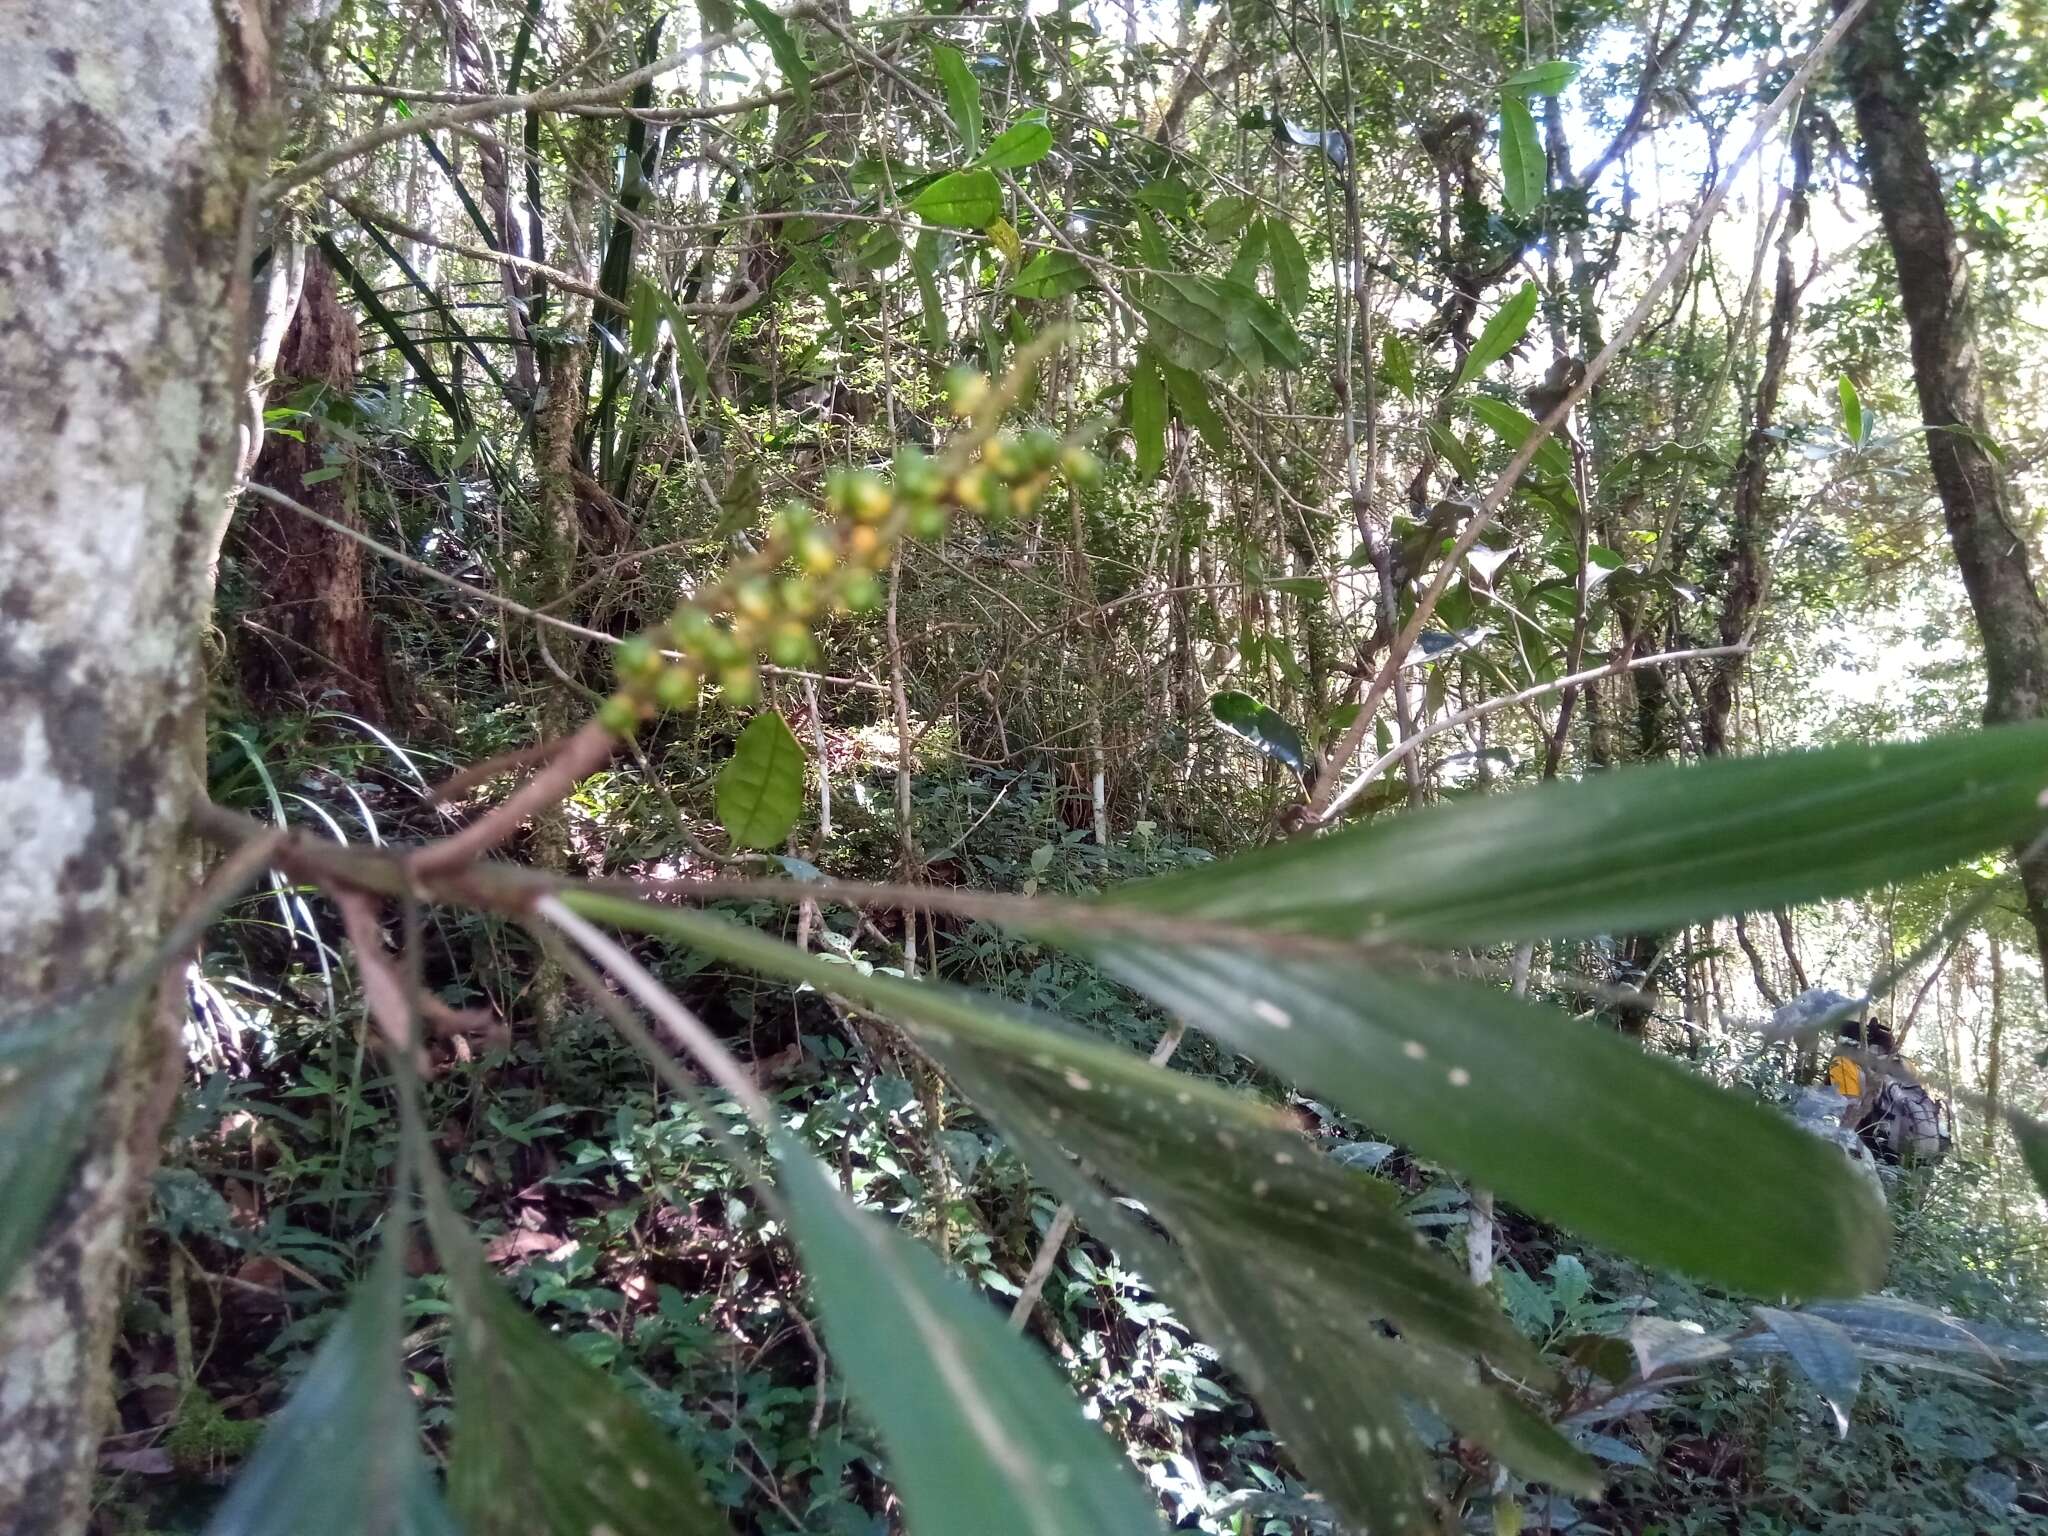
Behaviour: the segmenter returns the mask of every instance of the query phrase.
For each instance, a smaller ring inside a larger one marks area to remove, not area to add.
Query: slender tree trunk
[[[153,1003],[109,984],[147,975],[168,914],[188,881],[180,829],[200,781],[203,694],[199,646],[228,490],[238,469],[248,351],[248,273],[238,234],[248,189],[268,161],[278,80],[304,39],[281,23],[289,7],[244,5],[234,22],[211,0],[108,0],[94,7],[0,0],[0,403],[0,937],[0,1033],[75,1007],[78,1028],[107,1030],[116,1056],[87,1144],[43,1225],[34,1254],[0,1300],[0,1532],[81,1532],[85,1528],[132,1208],[154,1158],[169,1073]]]
[[[243,687],[253,701],[283,698],[309,701],[334,693],[348,707],[377,721],[386,715],[383,652],[364,591],[365,552],[360,542],[253,496],[237,520],[230,546],[253,590],[242,620],[251,632],[236,637]],[[327,266],[316,251],[306,255],[295,313],[276,356],[271,402],[277,406],[318,385],[328,400],[344,399],[353,391],[359,358],[355,318],[341,303]],[[339,475],[323,475],[329,436],[313,421],[299,420],[291,433],[267,433],[253,469],[254,481],[283,493],[347,527],[358,526],[356,463],[345,448]]]
[[[1853,99],[1870,189],[1897,269],[1930,465],[1960,572],[1984,644],[1987,679],[1986,722],[2029,720],[2048,714],[2048,614],[2034,581],[2028,547],[2014,523],[2004,475],[1990,445],[1968,271],[1945,202],[1899,38],[1898,0],[1878,0],[1846,38],[1842,67]],[[2021,866],[2028,911],[2044,961],[2048,963],[2048,868]]]
[[[1984,1152],[1988,1161],[1996,1156],[1997,1134],[2002,1115],[2001,1099],[2003,1072],[2003,1037],[2005,1022],[2004,974],[2002,947],[1997,934],[1986,932],[1990,983],[1990,1024],[1985,1077]]]

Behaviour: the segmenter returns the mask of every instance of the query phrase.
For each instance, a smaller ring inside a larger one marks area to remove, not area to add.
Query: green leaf
[[[1140,351],[1127,392],[1127,401],[1136,456],[1137,471],[1141,480],[1149,481],[1156,478],[1163,466],[1165,455],[1166,383],[1155,354],[1147,347]]]
[[[632,289],[630,309],[630,349],[633,356],[643,360],[652,357],[658,342],[660,325],[663,317],[663,295],[655,285],[644,278],[635,279]]]
[[[1048,250],[1037,253],[1018,274],[1010,289],[1017,298],[1040,300],[1057,298],[1096,286],[1095,279],[1084,262],[1073,253],[1062,250]]]
[[[1405,337],[1390,329],[1383,337],[1380,367],[1380,376],[1386,384],[1407,399],[1416,399],[1417,384],[1414,372],[1412,347]]]
[[[421,1450],[419,1417],[401,1376],[401,1280],[391,1246],[329,1332],[283,1408],[271,1418],[258,1445],[207,1526],[207,1536],[270,1536],[287,1526],[295,1536],[457,1536]]]
[[[1160,1532],[1157,1505],[1107,1435],[1084,1419],[1069,1389],[1046,1359],[944,1269],[933,1253],[892,1226],[850,1208],[827,1169],[788,1136],[776,1137],[781,1188],[833,1359],[881,1431],[909,1529],[919,1536],[981,1536],[997,1530],[1022,1536],[1064,1536],[1080,1532]]]
[[[1461,479],[1470,481],[1476,478],[1478,466],[1473,453],[1444,420],[1432,418],[1426,425],[1426,433],[1431,444],[1441,458],[1451,465]],[[1530,430],[1535,426],[1531,421]]]
[[[927,230],[920,233],[912,248],[912,268],[919,293],[927,345],[936,354],[944,354],[949,337],[949,319],[936,280],[939,261],[938,243],[941,238],[936,232]]]
[[[1574,81],[1580,73],[1580,66],[1575,63],[1553,60],[1532,65],[1517,72],[1503,83],[1503,92],[1525,95],[1550,96],[1557,95]]]
[[[1151,213],[1141,208],[1137,217],[1138,236],[1137,240],[1140,257],[1144,264],[1155,269],[1164,269],[1172,265],[1172,255],[1164,235]]]
[[[123,1018],[144,1003],[141,989],[117,984],[28,1020],[0,1023],[0,1189],[7,1191],[0,1203],[0,1290],[33,1252],[47,1218],[99,1118],[99,1089],[105,1078]]]
[[[1268,217],[1264,222],[1269,265],[1275,299],[1288,315],[1298,315],[1307,303],[1310,291],[1310,276],[1306,257],[1292,227],[1280,217]]]
[[[795,38],[782,19],[760,0],[737,0],[740,8],[759,30],[782,74],[784,85],[794,92],[799,112],[807,112],[811,101],[811,73]]]
[[[980,153],[981,121],[980,86],[960,52],[942,42],[932,41],[928,45],[934,67],[943,84],[953,122],[966,155],[973,157]]]
[[[1259,221],[1251,224],[1240,241],[1228,274],[1229,281],[1254,290],[1258,272],[1266,257],[1266,221]]]
[[[1313,759],[1302,735],[1286,718],[1248,693],[1234,690],[1213,693],[1208,701],[1211,716],[1226,730],[1251,744],[1258,752],[1283,764],[1299,775],[1305,774]]]
[[[1468,352],[1453,387],[1460,387],[1493,363],[1506,356],[1523,338],[1536,312],[1540,297],[1537,284],[1528,280],[1490,316],[1479,337]]]
[[[756,716],[738,736],[733,757],[722,767],[716,782],[715,799],[719,820],[737,847],[773,849],[786,840],[802,809],[805,771],[805,753],[778,712],[770,711]]]
[[[1229,457],[1232,446],[1227,426],[1211,401],[1207,384],[1199,375],[1160,359],[1159,366],[1175,409],[1180,418],[1195,429],[1212,451],[1220,457]]]
[[[1518,217],[1527,218],[1542,201],[1546,190],[1547,166],[1545,155],[1526,101],[1519,95],[1505,94],[1501,101],[1501,162],[1505,201],[1509,211]]]
[[[1052,135],[1041,113],[1022,118],[996,137],[981,155],[976,164],[993,170],[1017,170],[1034,164],[1051,152]]]
[[[949,226],[982,230],[1002,214],[1003,208],[1001,187],[993,171],[986,169],[972,169],[943,175],[924,188],[909,203],[910,212],[922,219]]]
[[[552,1336],[484,1270],[472,1240],[458,1229],[453,1239],[465,1248],[449,1265],[458,1303],[455,1358],[456,1427],[449,1468],[449,1493],[467,1536],[583,1536],[602,1530],[617,1536],[725,1536],[729,1529],[673,1438],[611,1380]],[[451,1214],[435,1227],[437,1235],[457,1225]]]
[[[1203,229],[1212,240],[1221,241],[1227,240],[1244,230],[1255,209],[1254,200],[1242,195],[1232,194],[1214,198],[1203,208],[1200,218]]]
[[[1491,989],[1377,970],[1354,960],[1294,958],[1255,950],[1110,936],[1105,925],[1089,934],[1041,929],[1036,936],[1086,954],[1161,1007],[1395,1139],[1489,1187],[1517,1206],[1643,1260],[1765,1296],[1847,1294],[1871,1288],[1882,1273],[1888,1248],[1885,1209],[1836,1149],[1771,1110],[1725,1092],[1667,1058],[1652,1056],[1612,1032]],[[1700,1148],[1714,1147],[1715,1178],[1698,1178]],[[1486,845],[1473,845],[1467,859],[1483,859]]]
[[[1840,404],[1842,430],[1849,441],[1859,449],[1868,445],[1874,423],[1874,415],[1862,403],[1856,385],[1846,372],[1838,377],[1838,392]]]
[[[1821,1316],[1764,1306],[1754,1308],[1756,1317],[1784,1347],[1786,1355],[1831,1407],[1839,1436],[1846,1437],[1853,1407],[1860,1387],[1860,1363],[1855,1344],[1843,1327]]]
[[[1393,822],[1275,846],[1193,872],[1126,887],[1127,898],[1159,910],[1347,940],[1366,934],[1388,943],[1462,946],[1666,928],[1734,912],[1752,912],[1851,895],[2031,840],[2048,819],[2040,798],[2048,788],[2048,724],[2030,721],[1911,743],[1841,747],[1673,767],[1632,768],[1431,808]]]
[[[833,992],[901,1023],[995,1121],[1036,1172],[1079,1209],[1092,1232],[1138,1263],[1150,1282],[1212,1342],[1265,1406],[1270,1421],[1321,1488],[1367,1530],[1433,1530],[1420,1459],[1397,1398],[1419,1400],[1529,1476],[1582,1492],[1592,1485],[1591,1469],[1544,1422],[1480,1382],[1468,1362],[1477,1351],[1536,1385],[1549,1376],[1484,1295],[1409,1234],[1391,1189],[1314,1153],[1284,1121],[1254,1100],[1160,1068],[1007,1004],[953,987],[853,972],[711,916],[578,891],[565,899],[592,918],[669,935],[720,958]],[[1132,1220],[1119,1198],[1136,1199],[1173,1241]],[[1374,1319],[1397,1322],[1401,1339],[1387,1339]]]
[[[1466,402],[1468,408],[1512,450],[1518,449],[1536,429],[1537,423],[1524,411],[1504,401],[1489,396],[1475,395]],[[1571,471],[1569,453],[1562,441],[1554,434],[1540,446],[1532,463],[1538,472],[1554,480],[1567,481]]]
[[[2039,1193],[2048,1199],[2048,1125],[2015,1111],[2005,1111],[2005,1118],[2019,1145],[2024,1164]]]
[[[1149,321],[1148,337],[1164,359],[1194,372],[1260,372],[1265,366],[1301,367],[1308,355],[1293,327],[1276,306],[1244,284],[1221,278],[1190,274],[1163,273],[1152,276],[1138,286],[1136,302]]]

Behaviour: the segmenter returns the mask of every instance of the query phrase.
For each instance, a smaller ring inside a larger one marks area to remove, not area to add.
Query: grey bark
[[[1899,36],[1898,0],[1879,0],[1844,41],[1843,70],[1854,104],[1869,188],[1892,252],[1910,336],[1912,364],[1930,464],[1961,576],[1982,638],[1987,671],[1986,723],[2040,719],[2048,712],[2048,614],[2034,581],[2027,544],[2015,524],[2003,471],[1991,450],[1969,273],[1944,198]],[[2020,867],[2029,915],[2044,961],[2048,963],[2048,867]]]
[[[18,1026],[145,969],[188,875],[180,831],[199,780],[202,696],[199,642],[228,489],[238,466],[251,304],[239,236],[248,189],[266,165],[283,67],[300,34],[283,6],[228,9],[203,0],[106,0],[95,6],[0,0],[0,406],[0,980],[0,1029]],[[103,1006],[92,1017],[119,1041],[94,1136],[46,1221],[34,1255],[0,1300],[0,1534],[83,1530],[103,1417],[125,1242],[138,1190],[153,1159],[163,1069],[148,1006]]]

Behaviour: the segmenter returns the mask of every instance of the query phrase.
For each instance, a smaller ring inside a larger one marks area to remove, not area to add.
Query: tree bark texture
[[[2048,615],[2032,576],[2029,550],[2013,519],[2003,470],[1991,449],[1969,276],[1922,122],[1900,39],[1897,0],[1880,0],[1844,40],[1843,71],[1852,96],[1868,182],[1897,271],[1929,461],[1962,580],[1983,640],[1987,678],[1986,722],[2033,720],[2048,712]],[[2044,961],[2048,961],[2048,867],[2021,867],[2029,915]]]
[[[269,502],[247,498],[229,543],[249,588],[236,647],[244,691],[258,705],[281,699],[290,706],[317,705],[323,698],[377,721],[386,716],[383,653],[365,595],[365,550],[359,542]],[[316,418],[322,401],[347,399],[355,385],[359,352],[356,322],[339,298],[332,274],[317,251],[306,254],[296,308],[277,353],[270,399],[273,409],[317,391],[309,406],[316,415],[288,422],[291,431],[266,433],[252,478],[347,526],[358,526],[354,458],[345,456],[340,475],[323,475],[328,437]]]
[[[108,983],[146,973],[168,913],[188,881],[180,830],[201,781],[201,636],[227,492],[237,467],[248,341],[248,280],[236,253],[247,189],[265,166],[278,61],[288,47],[280,7],[222,7],[209,0],[107,0],[96,6],[0,0],[0,506],[0,1031],[78,1006],[82,1027],[106,1029],[117,1053],[87,1146],[45,1220],[34,1252],[0,1299],[0,1534],[83,1530],[102,1422],[128,1221],[153,1156],[163,1077],[149,1006],[105,1002]]]

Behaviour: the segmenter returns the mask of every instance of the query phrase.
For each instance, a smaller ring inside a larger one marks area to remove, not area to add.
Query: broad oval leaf
[[[1002,189],[993,171],[981,168],[943,174],[918,192],[909,203],[910,211],[920,218],[948,226],[978,230],[984,229],[1003,213]]]
[[[951,117],[965,154],[972,158],[980,152],[981,116],[980,87],[960,51],[934,39],[928,46],[933,65],[944,87]]]
[[[1018,298],[1037,300],[1058,298],[1096,286],[1096,280],[1081,258],[1068,251],[1048,250],[1037,253],[1018,273],[1011,286],[1011,292]]]
[[[1571,62],[1552,60],[1528,66],[1512,75],[1503,84],[1503,91],[1528,95],[1547,96],[1556,95],[1567,87],[1580,74],[1580,65]]]
[[[1501,164],[1505,201],[1509,211],[1518,217],[1526,218],[1541,203],[1546,189],[1547,162],[1529,107],[1522,96],[1510,93],[1503,95],[1501,102]]]
[[[755,717],[739,735],[733,756],[718,774],[715,797],[719,820],[737,847],[775,849],[789,835],[802,809],[805,765],[804,751],[778,712],[769,711]]]
[[[1860,1387],[1860,1363],[1854,1342],[1842,1327],[1822,1316],[1765,1306],[1755,1308],[1755,1316],[1784,1347],[1786,1355],[1831,1408],[1839,1436],[1847,1437],[1850,1416]]]
[[[1534,280],[1527,281],[1490,316],[1480,335],[1468,352],[1454,385],[1459,387],[1505,356],[1520,342],[1537,310],[1540,294]]]
[[[1289,315],[1298,315],[1306,305],[1310,290],[1310,275],[1306,256],[1291,226],[1281,218],[1269,217],[1264,222],[1269,270],[1271,274],[1275,299]]]
[[[1678,766],[1630,768],[1427,809],[1395,821],[1282,844],[1199,870],[1124,887],[1118,897],[1150,908],[1259,927],[1402,944],[1468,945],[1673,927],[1700,919],[1845,896],[1943,868],[1974,855],[2027,842],[2048,822],[2048,723],[2029,721],[1902,745],[1850,746]]]
[[[833,1358],[880,1429],[912,1536],[981,1536],[997,1530],[1022,1536],[1067,1536],[1080,1532],[1158,1532],[1163,1529],[1156,1504],[1107,1436],[1084,1419],[1071,1393],[1048,1362],[945,1269],[933,1253],[900,1231],[848,1206],[830,1173],[787,1136],[777,1138],[780,1186]]]
[[[300,1536],[456,1536],[456,1527],[443,1504],[421,1449],[419,1420],[401,1375],[401,1277],[394,1256],[385,1256],[327,1335],[283,1408],[271,1418],[258,1445],[207,1526],[207,1536],[271,1536],[285,1528]]]
[[[1526,412],[1508,402],[1484,395],[1473,395],[1466,403],[1472,414],[1477,417],[1511,450],[1518,449],[1538,425]],[[1560,438],[1553,434],[1539,447],[1532,465],[1542,475],[1561,483],[1559,488],[1576,504],[1576,496],[1567,482],[1572,470],[1568,451]]]
[[[976,164],[994,170],[1014,170],[1027,167],[1044,158],[1052,150],[1052,134],[1042,116],[1026,116],[998,135],[981,155]]]
[[[1227,459],[1231,452],[1232,444],[1227,426],[1211,400],[1208,387],[1200,375],[1178,367],[1161,359],[1159,365],[1176,412],[1183,421],[1194,428],[1218,457]]]
[[[1308,747],[1300,732],[1283,716],[1248,693],[1236,690],[1225,690],[1210,695],[1209,704],[1210,714],[1224,729],[1250,744],[1260,753],[1281,763],[1300,775],[1305,773],[1311,760]]]
[[[142,1004],[144,991],[131,985],[115,985],[26,1020],[0,1021],[0,1187],[7,1195],[0,1203],[0,1290],[5,1288],[17,1267],[32,1254],[45,1222],[92,1130],[98,1114],[100,1087],[106,1076],[123,1017]]]

